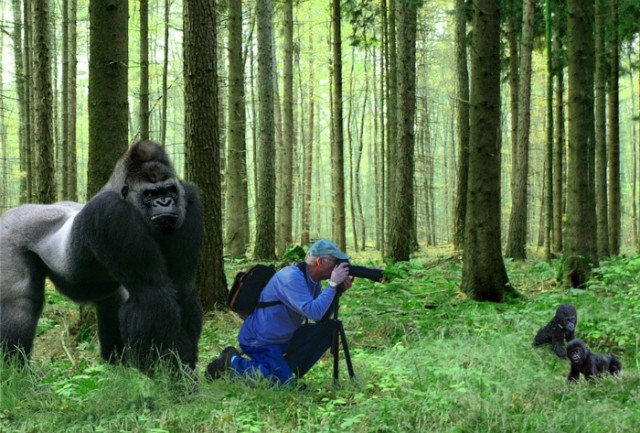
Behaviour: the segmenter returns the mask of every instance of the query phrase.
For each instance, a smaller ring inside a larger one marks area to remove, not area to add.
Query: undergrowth
[[[332,358],[326,355],[302,381],[304,388],[271,388],[263,381],[223,379],[212,383],[186,375],[177,377],[162,371],[150,378],[131,368],[106,365],[97,358],[98,348],[94,339],[77,343],[69,336],[68,327],[75,318],[77,308],[49,290],[44,315],[39,324],[34,356],[28,370],[5,365],[0,372],[0,432],[335,432],[635,432],[640,421],[640,255],[603,261],[585,290],[570,290],[555,283],[558,265],[539,261],[506,264],[511,282],[525,296],[503,304],[471,302],[459,290],[461,267],[456,257],[415,259],[408,263],[386,266],[387,282],[382,284],[361,280],[341,298],[340,317],[344,323],[356,376],[350,381],[341,352],[338,384],[332,378]],[[558,358],[549,347],[532,348],[533,336],[552,316],[558,303],[572,302],[578,310],[577,334],[596,352],[619,354],[624,367],[621,378],[606,377],[592,382],[567,383],[569,367],[568,361]],[[200,346],[199,374],[223,347],[234,344],[241,321],[231,313],[219,311],[207,314]],[[363,258],[359,264],[384,266]],[[228,275],[243,264],[230,264]]]

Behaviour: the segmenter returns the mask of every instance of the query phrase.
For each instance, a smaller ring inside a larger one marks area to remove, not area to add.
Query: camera
[[[345,262],[349,264],[349,275],[355,277],[368,279],[372,281],[378,282],[382,281],[384,276],[382,269],[372,268],[356,265],[351,264],[348,259],[338,259],[335,265]]]

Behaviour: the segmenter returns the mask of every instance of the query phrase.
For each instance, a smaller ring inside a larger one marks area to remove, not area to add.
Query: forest
[[[102,363],[91,317],[55,291],[48,281],[29,372],[4,365],[0,371],[0,431],[243,432],[247,431],[464,432],[560,431],[629,432],[640,422],[640,214],[640,5],[637,0],[110,0],[13,0],[0,3],[0,214],[24,203],[87,202],[108,182],[118,158],[140,139],[161,143],[180,177],[197,186],[203,206],[204,239],[196,267],[196,288],[205,313],[196,371],[201,369],[226,346],[234,345],[242,321],[223,306],[234,274],[254,263],[291,264],[315,239],[332,239],[359,264],[386,269],[382,284],[360,279],[344,297],[341,313],[356,373],[333,381],[328,354],[305,378],[305,390],[273,389],[264,381],[196,381],[187,373],[178,381],[167,371],[150,377],[132,369]],[[569,362],[546,348],[532,347],[533,337],[562,303],[574,304],[579,314],[575,333],[596,353],[614,353],[622,361],[622,375],[568,383]]]

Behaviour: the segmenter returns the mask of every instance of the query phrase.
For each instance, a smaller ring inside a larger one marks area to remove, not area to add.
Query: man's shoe
[[[220,378],[224,372],[230,368],[231,362],[231,358],[234,356],[240,356],[240,354],[235,347],[230,346],[223,349],[219,357],[210,362],[206,369],[205,373],[205,377],[210,380],[214,380]]]

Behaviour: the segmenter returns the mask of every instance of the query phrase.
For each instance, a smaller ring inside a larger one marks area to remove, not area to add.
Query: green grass
[[[340,364],[340,384],[332,383],[332,360],[327,356],[304,378],[305,390],[271,389],[262,381],[250,382],[225,379],[212,383],[162,373],[150,378],[130,368],[106,366],[98,358],[95,340],[75,344],[68,334],[68,326],[74,319],[75,307],[51,292],[39,330],[33,359],[29,373],[5,366],[0,373],[0,430],[4,432],[344,432],[634,432],[640,423],[640,255],[603,262],[586,290],[568,290],[555,284],[556,266],[542,262],[508,263],[509,278],[525,297],[505,304],[470,302],[459,292],[460,266],[455,260],[420,259],[388,269],[391,281],[381,285],[361,280],[342,298],[340,316],[344,324],[357,377],[349,381],[344,362]],[[536,331],[550,319],[558,303],[573,302],[579,313],[577,333],[596,352],[612,352],[620,355],[624,368],[622,378],[608,377],[590,382],[567,383],[568,361],[557,358],[548,347],[533,348],[531,343]],[[207,315],[201,343],[200,370],[224,347],[234,343],[241,321],[231,313],[215,312]]]

